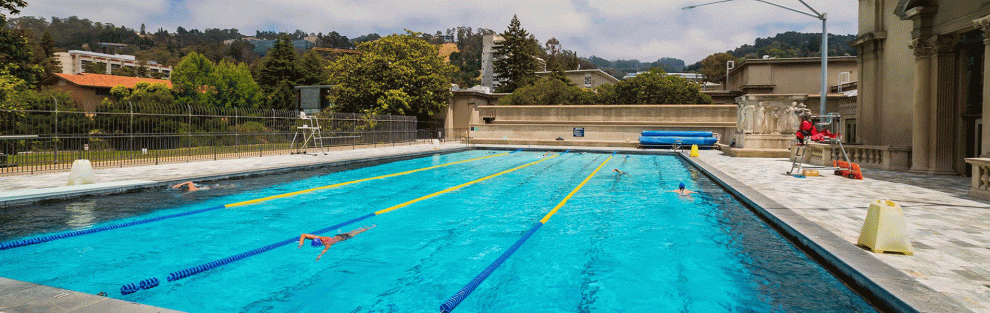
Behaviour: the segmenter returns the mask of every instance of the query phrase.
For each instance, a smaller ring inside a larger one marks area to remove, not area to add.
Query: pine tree
[[[291,93],[292,87],[297,86],[302,79],[302,74],[298,65],[298,57],[292,46],[288,36],[282,35],[264,58],[260,62],[254,73],[255,80],[269,100],[268,105],[272,108],[292,108],[292,103],[282,103],[291,99],[286,93]]]
[[[495,77],[500,85],[495,89],[499,92],[511,92],[534,81],[536,77],[535,73],[539,68],[539,61],[537,57],[539,50],[539,42],[525,30],[521,28],[518,18],[514,16],[507,30],[501,34],[504,40],[495,53],[494,70]]]
[[[299,68],[302,76],[299,82],[300,85],[318,85],[324,83],[329,78],[327,70],[327,65],[322,56],[315,50],[310,50],[309,52],[305,53],[299,61]]]

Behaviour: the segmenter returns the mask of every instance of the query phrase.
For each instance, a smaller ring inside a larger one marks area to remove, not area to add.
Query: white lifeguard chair
[[[308,116],[305,112],[300,111],[299,117],[303,122],[303,126],[298,126],[289,149],[294,150],[291,154],[307,154],[307,149],[312,148],[317,149],[325,155],[327,154],[325,147],[323,145],[323,139],[318,119],[313,116]]]

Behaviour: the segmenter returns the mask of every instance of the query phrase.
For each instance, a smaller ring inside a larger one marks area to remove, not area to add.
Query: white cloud
[[[375,32],[382,34],[401,32],[403,28],[430,33],[458,26],[504,30],[515,13],[519,16],[523,27],[543,41],[556,36],[566,49],[575,50],[582,56],[596,55],[608,59],[625,58],[652,61],[662,57],[678,57],[691,64],[712,53],[726,51],[744,44],[752,44],[757,37],[766,37],[786,31],[820,32],[820,22],[814,18],[753,1],[741,0],[684,10],[684,6],[708,2],[703,0],[629,1],[557,0],[517,0],[497,1],[483,0],[432,1],[336,0],[250,0],[242,1],[196,0],[106,1],[102,0],[47,0],[29,3],[21,15],[68,17],[74,15],[91,20],[135,27],[146,22],[150,30],[162,27],[172,30],[177,26],[188,28],[237,28],[244,34],[253,34],[255,30],[293,31],[298,28],[313,33],[334,31],[353,37]],[[829,13],[829,29],[831,33],[846,34],[856,33],[858,3],[853,0],[809,0],[808,3],[820,11]],[[807,11],[798,0],[772,0],[776,3]]]

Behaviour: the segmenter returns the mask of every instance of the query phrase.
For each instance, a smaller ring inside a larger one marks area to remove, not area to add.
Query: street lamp
[[[821,56],[821,80],[820,103],[820,116],[826,117],[826,101],[828,88],[827,81],[827,60],[828,42],[826,26],[827,13],[820,13],[807,4],[804,0],[798,0],[813,13],[810,13],[762,0],[753,0],[771,5],[816,18],[822,20],[822,33]],[[722,0],[702,4],[683,7],[682,9],[686,10],[708,5],[716,4],[736,0]]]

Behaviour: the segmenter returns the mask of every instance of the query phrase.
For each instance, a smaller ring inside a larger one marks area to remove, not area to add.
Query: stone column
[[[914,39],[910,47],[914,52],[916,58],[915,83],[914,89],[915,93],[913,112],[912,135],[912,164],[910,172],[928,173],[930,169],[929,164],[930,118],[931,114],[930,96],[932,88],[930,78],[932,59],[934,52],[931,37],[920,37]]]
[[[980,19],[974,20],[975,26],[983,32],[985,46],[983,60],[984,64],[983,73],[983,85],[982,134],[982,155],[979,157],[990,157],[990,79],[987,78],[990,73],[990,15]]]
[[[933,88],[929,104],[932,105],[929,148],[930,168],[932,174],[955,174],[954,165],[957,156],[955,152],[956,138],[956,124],[959,118],[956,111],[958,105],[956,48],[958,41],[958,37],[954,35],[940,35],[932,37],[932,45],[934,52],[932,59],[932,71],[930,77],[930,83]]]

